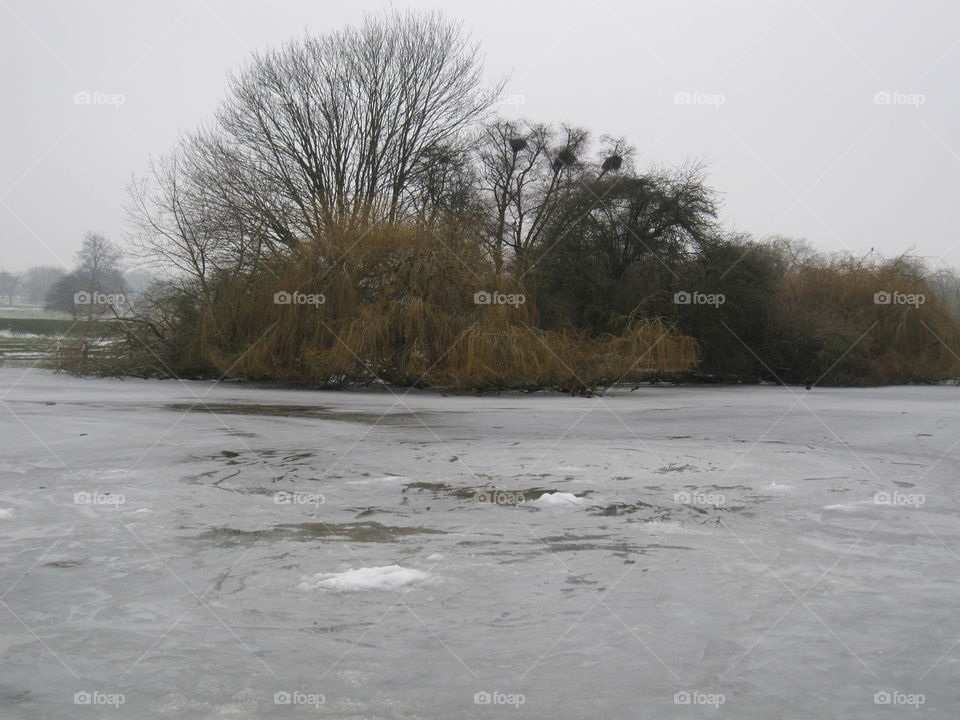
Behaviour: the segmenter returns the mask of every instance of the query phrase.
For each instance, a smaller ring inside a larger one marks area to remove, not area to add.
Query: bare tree
[[[499,267],[503,263],[505,250],[509,248],[518,260],[523,260],[541,241],[547,224],[560,208],[563,197],[581,184],[586,167],[582,157],[590,138],[586,130],[564,126],[558,130],[549,126],[497,119],[486,126],[479,155],[480,174],[489,207],[489,234],[495,259]]]
[[[168,156],[150,161],[149,176],[133,180],[129,186],[127,211],[132,227],[133,246],[145,257],[163,266],[198,287],[203,297],[208,297],[208,281],[221,264],[233,262],[220,240],[222,224],[214,221],[211,198],[216,194],[205,192],[195,160],[199,156],[193,151],[196,140],[186,139]]]
[[[36,266],[28,269],[23,275],[23,294],[28,302],[35,304],[42,304],[51,287],[64,276],[65,272],[60,267],[46,266]]]
[[[436,161],[437,149],[456,144],[461,136],[493,103],[499,89],[481,90],[482,72],[478,48],[468,42],[459,25],[449,22],[437,13],[397,13],[367,17],[361,26],[319,37],[306,37],[256,57],[243,72],[231,79],[231,96],[218,115],[218,125],[223,137],[222,159],[235,168],[227,177],[228,187],[271,216],[278,217],[287,234],[277,239],[291,245],[304,236],[320,237],[337,224],[361,225],[378,220],[394,221],[416,212],[417,194],[411,191],[424,166]]]
[[[469,204],[466,155],[471,127],[483,116],[503,86],[483,89],[480,53],[457,25],[437,13],[404,13],[367,16],[362,25],[317,37],[305,37],[253,57],[241,72],[231,77],[228,96],[211,124],[183,139],[172,154],[153,163],[149,175],[131,183],[128,209],[139,250],[195,281],[205,295],[210,278],[221,270],[254,269],[265,253],[296,246],[306,238],[322,238],[337,227],[359,228],[373,222],[430,216],[435,205],[462,206]]]
[[[22,279],[22,275],[5,271],[0,271],[0,295],[6,295],[8,300],[8,305],[12,306],[15,295]]]
[[[112,289],[119,288],[122,283],[122,274],[120,270],[122,255],[119,249],[98,232],[88,232],[85,236],[81,247],[76,256],[77,264],[74,274],[84,274],[93,285],[92,289]]]
[[[122,252],[101,234],[88,231],[76,256],[76,267],[51,286],[46,298],[45,307],[71,313],[76,318],[83,310],[90,317],[108,312],[114,304],[123,304],[123,298],[101,299],[101,295],[122,295],[128,292],[121,267]]]

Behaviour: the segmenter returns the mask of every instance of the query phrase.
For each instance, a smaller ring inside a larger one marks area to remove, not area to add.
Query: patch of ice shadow
[[[699,469],[688,464],[671,463],[655,470],[656,473],[663,474],[673,472],[696,471]]]
[[[320,573],[310,577],[304,577],[298,588],[304,590],[325,590],[337,592],[349,592],[387,590],[394,591],[426,580],[430,576],[425,572],[396,565],[352,569],[339,573]]]
[[[386,413],[364,412],[347,412],[335,411],[329,407],[316,405],[227,402],[196,402],[192,403],[174,403],[163,405],[164,409],[185,413],[191,412],[198,413],[223,414],[331,420],[372,425],[403,426],[415,426],[428,427],[421,418],[433,416],[435,413],[393,412]]]
[[[298,524],[282,524],[267,529],[249,530],[226,527],[211,528],[196,537],[205,542],[215,542],[221,545],[229,545],[237,543],[271,542],[279,540],[308,541],[343,541],[385,543],[399,542],[409,536],[424,534],[445,534],[445,531],[422,527],[391,526],[373,522],[341,523],[306,522]]]

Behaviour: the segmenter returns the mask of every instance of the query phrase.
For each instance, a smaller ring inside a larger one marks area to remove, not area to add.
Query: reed
[[[381,381],[401,385],[425,385],[477,389],[550,387],[583,392],[618,381],[635,381],[656,372],[690,369],[697,361],[696,343],[656,319],[634,318],[623,322],[622,333],[593,338],[577,330],[549,331],[539,328],[533,290],[517,279],[509,266],[498,271],[468,228],[451,222],[432,229],[404,224],[378,225],[359,235],[344,230],[269,259],[259,272],[225,277],[217,289],[218,302],[205,308],[198,332],[205,357],[221,372],[230,376],[327,385]]]

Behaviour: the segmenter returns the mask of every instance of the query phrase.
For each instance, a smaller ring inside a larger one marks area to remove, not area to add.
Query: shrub
[[[634,381],[652,372],[688,369],[696,363],[696,344],[656,319],[622,318],[617,332],[591,338],[586,332],[571,329],[550,331],[540,329],[533,294],[508,272],[498,273],[467,226],[447,222],[434,230],[403,224],[379,224],[361,235],[346,230],[271,257],[257,274],[239,273],[219,280],[216,303],[205,307],[196,330],[201,354],[222,373],[232,376],[327,385],[381,381],[399,385],[434,385],[478,389],[554,387],[581,393],[617,381]],[[477,304],[477,293],[483,293],[494,302]]]

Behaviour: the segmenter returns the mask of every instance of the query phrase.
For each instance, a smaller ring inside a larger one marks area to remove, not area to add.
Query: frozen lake
[[[285,391],[226,384],[74,379],[42,371],[0,368],[0,548],[0,718],[485,718],[794,718],[955,717],[960,703],[960,482],[960,387],[802,390],[764,387],[654,387],[589,399],[549,396],[448,397],[427,393]]]

